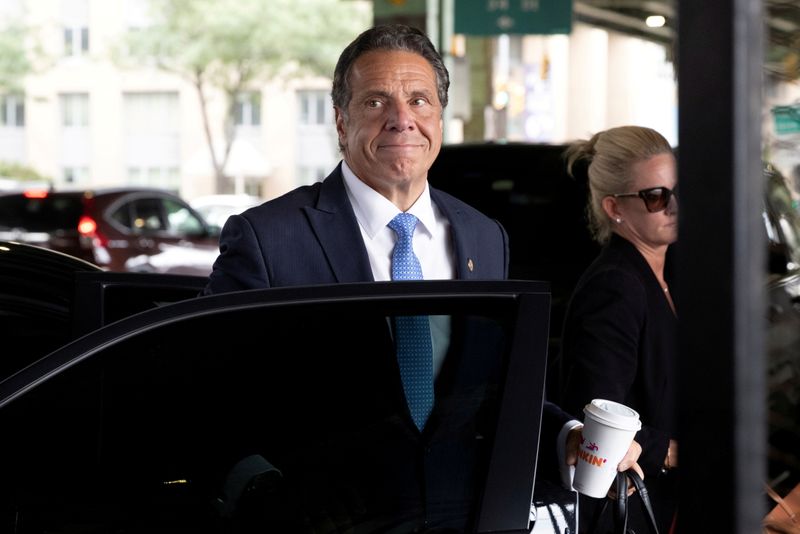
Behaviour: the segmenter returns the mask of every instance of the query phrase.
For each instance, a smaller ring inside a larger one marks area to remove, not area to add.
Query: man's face
[[[351,69],[349,80],[352,91],[352,97],[345,114],[340,109],[336,109],[336,122],[339,139],[344,149],[345,160],[359,178],[388,198],[401,191],[421,193],[427,178],[427,172],[440,150],[442,139],[442,108],[438,97],[436,77],[432,67],[421,55],[405,51],[371,51],[358,58]]]

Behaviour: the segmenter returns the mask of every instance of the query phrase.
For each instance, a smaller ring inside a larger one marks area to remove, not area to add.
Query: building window
[[[165,187],[176,191],[180,189],[180,135],[179,96],[177,92],[129,92],[124,94],[123,122],[124,126],[124,156],[128,182],[134,185]]]
[[[89,29],[85,27],[64,27],[64,55],[69,57],[78,56],[82,56],[88,54],[89,48]]]
[[[261,122],[261,94],[258,92],[247,92],[243,93],[239,93],[236,98],[235,113],[235,126],[260,126]]]
[[[125,133],[130,135],[135,134],[153,135],[172,134],[177,134],[179,130],[179,96],[177,92],[127,92],[123,94],[124,102]]]
[[[60,95],[61,103],[61,112],[62,126],[66,128],[75,128],[88,127],[89,123],[89,101],[88,94],[82,93],[69,93]]]
[[[333,124],[333,113],[332,102],[327,91],[317,90],[303,90],[298,92],[300,108],[300,124],[307,125],[329,125]]]
[[[89,176],[88,168],[84,167],[64,167],[62,170],[62,177],[63,183],[68,184],[75,185],[88,184]]]
[[[24,97],[21,95],[5,95],[0,97],[0,126],[9,127],[25,127],[25,110]]]
[[[63,33],[64,55],[68,57],[77,57],[87,55],[89,51],[89,7],[88,0],[61,0],[61,13],[60,24],[63,29]]]

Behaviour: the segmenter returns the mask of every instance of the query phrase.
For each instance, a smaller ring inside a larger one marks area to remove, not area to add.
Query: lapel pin
[[[474,264],[472,259],[470,257],[467,262],[467,267],[470,272],[472,272],[474,268]]]

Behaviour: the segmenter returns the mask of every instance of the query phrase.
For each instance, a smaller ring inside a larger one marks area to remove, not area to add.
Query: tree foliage
[[[331,75],[339,54],[343,47],[370,24],[370,14],[363,3],[349,0],[195,0],[150,0],[152,25],[129,32],[117,55],[120,64],[138,65],[154,65],[160,69],[177,74],[191,82],[198,92],[209,149],[220,189],[224,181],[224,171],[234,134],[233,122],[235,98],[239,92],[257,87],[270,78],[308,73]],[[207,107],[207,91],[211,88],[221,91],[227,99],[224,147],[226,152],[220,158],[215,154]]]
[[[0,28],[0,93],[11,93],[21,91],[23,87],[23,79],[26,74],[31,71],[31,65],[25,47],[25,41],[26,31],[22,25],[10,23]]]
[[[51,182],[50,178],[41,174],[31,167],[16,162],[0,161],[0,177],[6,177],[21,181]]]

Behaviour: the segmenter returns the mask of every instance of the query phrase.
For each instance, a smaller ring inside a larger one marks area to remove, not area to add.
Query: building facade
[[[24,165],[49,178],[56,187],[128,184],[160,186],[173,190],[188,198],[214,193],[248,193],[268,199],[294,186],[320,179],[339,161],[328,78],[302,78],[262,84],[236,96],[234,119],[236,132],[225,172],[231,178],[224,191],[217,190],[197,89],[182,77],[152,68],[125,69],[114,62],[111,55],[126,31],[146,24],[146,0],[1,0],[0,17],[24,24],[31,42],[42,50],[34,69],[25,78],[19,90],[0,95],[0,161]],[[222,93],[206,92],[213,149],[221,157],[225,102]]]

